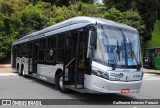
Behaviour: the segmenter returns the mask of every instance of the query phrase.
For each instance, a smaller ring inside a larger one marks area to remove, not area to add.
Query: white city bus
[[[57,86],[61,92],[67,92],[68,90],[72,90],[77,91],[83,93],[138,93],[141,87],[143,74],[142,69],[142,65],[140,43],[139,34],[137,30],[127,25],[104,19],[100,18],[80,16],[81,17],[75,17],[51,26],[42,30],[32,33],[19,39],[13,43],[12,48],[12,54],[11,56],[12,68],[15,68],[20,76],[31,76],[57,85]]]

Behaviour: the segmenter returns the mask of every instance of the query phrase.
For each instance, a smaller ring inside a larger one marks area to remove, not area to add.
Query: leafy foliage
[[[107,19],[113,20],[118,22],[126,24],[138,29],[139,32],[140,30],[140,35],[141,41],[142,43],[144,39],[145,27],[145,26],[141,19],[140,14],[139,16],[138,12],[131,10],[124,12],[122,12],[114,8],[112,8],[110,9],[104,13],[103,17]]]
[[[132,8],[132,3],[133,5],[134,0],[103,0],[104,3],[107,7],[108,5],[109,10],[111,8],[115,8],[121,11],[126,11]]]
[[[140,31],[141,41],[143,42],[147,33],[147,31],[149,31],[148,35],[153,30],[152,25],[153,25],[155,20],[153,15],[151,18],[150,15],[153,11],[152,8],[147,10],[145,6],[144,5],[144,9],[141,9],[138,5],[138,0],[122,0],[109,0],[103,0],[106,1],[105,6],[101,5],[94,5],[92,4],[94,0],[1,0],[0,3],[0,60],[5,57],[9,52],[10,54],[11,46],[11,45],[14,40],[32,32],[40,30],[44,28],[75,16],[86,16],[101,17],[130,25],[136,28]],[[103,9],[98,9],[97,6],[99,6]],[[146,13],[145,9],[151,13]],[[144,12],[146,14],[143,14],[143,10]],[[147,28],[145,27],[150,26]]]
[[[145,47],[149,48],[158,47],[160,46],[160,38],[159,40],[160,32],[160,20],[157,20],[154,26],[155,29],[154,30],[152,34],[152,39],[145,44]]]
[[[145,33],[145,41],[151,40],[152,36],[152,33],[154,29],[154,23],[156,22],[157,14],[157,1],[155,0],[149,0],[145,1],[143,0],[139,0],[138,2],[138,6],[137,6],[140,16],[141,14],[142,19],[145,23],[146,32]]]
[[[144,38],[144,42],[145,42],[151,39],[152,37],[152,33],[154,29],[154,24],[156,20],[157,16],[157,14],[160,10],[159,6],[160,8],[159,0],[103,0],[105,5],[109,7],[107,8],[111,8],[113,7],[123,12],[125,12],[131,9],[135,11],[139,10],[138,11],[138,13],[139,13],[141,17],[143,22],[144,22],[145,26]],[[158,9],[159,7],[159,11]]]
[[[40,4],[39,4],[35,6],[34,6],[31,4],[29,4],[24,10],[23,9],[19,15],[19,18],[21,22],[20,29],[19,28],[19,33],[23,35],[28,34],[30,32],[36,31],[37,30],[41,30],[45,25],[47,20],[46,19],[42,14],[42,11],[39,9],[46,7],[44,6],[42,7],[43,4],[42,3],[40,7]]]
[[[159,20],[160,18],[160,0],[157,0],[157,9],[158,13],[157,11],[158,17]]]
[[[6,0],[0,2],[0,49],[0,60],[5,57],[9,52],[10,54],[11,46],[12,42],[18,38],[22,37],[23,36],[32,32],[40,30],[46,27],[57,23],[69,18],[76,16],[100,16],[100,11],[95,9],[95,6],[91,5],[92,4],[77,3],[73,5],[67,6],[69,7],[64,6],[60,7],[57,6],[52,4],[52,2],[44,2],[36,0],[30,0],[30,2],[27,0],[18,0],[14,1]],[[61,1],[56,0],[59,2]]]
[[[11,24],[14,24],[15,23],[16,25],[16,19],[11,18],[3,15],[1,13],[0,18],[0,59],[1,59],[7,55],[7,54],[10,50],[11,44],[15,39],[18,34],[18,31],[17,33],[16,28]]]

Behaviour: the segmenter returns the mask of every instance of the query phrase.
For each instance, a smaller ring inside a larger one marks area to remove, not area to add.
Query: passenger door
[[[28,68],[30,69],[28,69],[30,73],[34,73],[32,72],[36,73],[37,71],[37,67],[38,53],[38,44],[39,44],[38,40],[37,40],[30,42],[29,47],[29,60],[28,64],[29,62],[29,67]]]
[[[85,74],[88,70],[89,59],[88,61],[87,57],[87,45],[88,39],[87,34],[86,32],[78,31],[76,32],[72,32],[72,34],[68,34],[66,37],[65,52],[64,50],[65,54],[64,71],[63,77],[64,75],[64,85],[74,85],[75,88],[80,89],[84,87],[84,72]]]

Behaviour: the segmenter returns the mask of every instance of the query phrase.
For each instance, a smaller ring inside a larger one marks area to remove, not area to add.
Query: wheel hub
[[[59,80],[59,85],[62,90],[64,88],[63,81],[63,77],[61,76]]]

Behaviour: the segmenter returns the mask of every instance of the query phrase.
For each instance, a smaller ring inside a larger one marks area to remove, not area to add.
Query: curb
[[[155,74],[153,73],[160,74],[160,70],[158,70],[146,69],[144,68],[143,70],[144,74],[147,73],[152,73]]]

